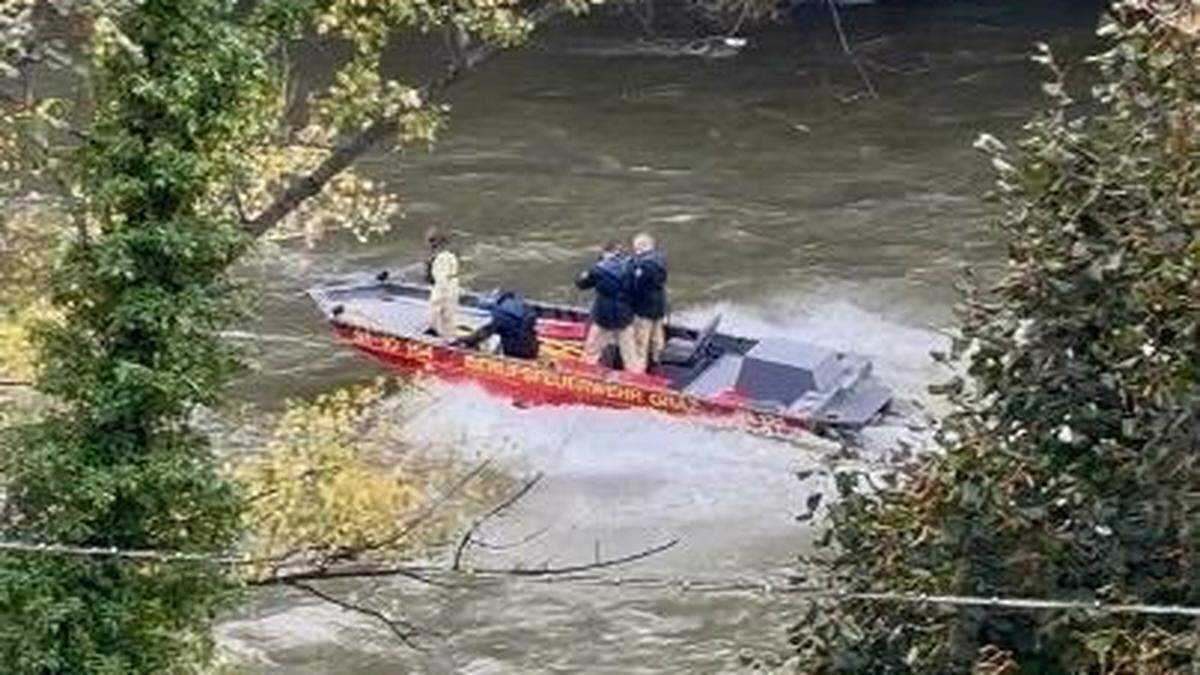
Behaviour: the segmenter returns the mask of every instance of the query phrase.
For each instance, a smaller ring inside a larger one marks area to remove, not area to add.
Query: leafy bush
[[[1111,49],[1092,59],[1103,76],[1088,105],[1076,107],[1047,48],[1036,56],[1055,76],[1044,87],[1053,105],[1027,125],[1025,137],[1013,149],[986,135],[979,143],[999,173],[996,194],[1004,208],[998,229],[1009,247],[1007,270],[997,284],[969,278],[959,311],[963,329],[954,349],[969,378],[952,389],[954,410],[942,429],[945,451],[896,489],[860,493],[855,477],[840,478],[844,500],[833,509],[833,582],[858,590],[1200,605],[1200,171],[1197,36],[1190,2],[1117,1],[1101,30]],[[1200,633],[1188,618],[979,608],[955,609],[853,602],[816,605],[792,635],[799,663],[815,672],[1180,673],[1200,667]]]

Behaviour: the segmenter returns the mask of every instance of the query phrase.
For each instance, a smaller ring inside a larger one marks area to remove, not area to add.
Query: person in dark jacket
[[[631,304],[634,316],[632,330],[637,356],[633,366],[640,368],[635,372],[643,372],[651,364],[656,363],[665,343],[664,318],[666,314],[667,303],[665,286],[668,275],[665,257],[656,247],[655,239],[647,233],[641,233],[633,239],[634,254],[631,265]]]
[[[575,282],[579,289],[594,289],[595,295],[591,313],[592,321],[585,340],[583,358],[586,363],[598,364],[604,351],[609,345],[616,344],[626,369],[637,365],[637,356],[631,330],[633,319],[630,289],[629,260],[617,241],[610,241],[603,248],[598,260],[589,268],[581,273]]]
[[[475,347],[494,334],[500,338],[501,352],[506,356],[525,359],[537,359],[539,346],[536,328],[537,315],[533,308],[526,304],[521,296],[513,292],[498,290],[489,294],[482,299],[479,306],[490,314],[490,321],[469,335],[455,340],[451,344],[458,346]]]

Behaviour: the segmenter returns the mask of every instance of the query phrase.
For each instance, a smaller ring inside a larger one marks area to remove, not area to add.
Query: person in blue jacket
[[[665,331],[664,320],[667,310],[667,299],[665,287],[668,277],[666,260],[649,233],[640,233],[633,240],[634,255],[631,264],[631,288],[633,317],[632,330],[637,356],[635,363],[628,369],[643,373],[649,365],[657,362],[665,343]]]
[[[581,289],[594,289],[595,297],[591,312],[591,323],[584,344],[583,358],[586,363],[598,364],[604,351],[609,345],[617,344],[624,367],[631,369],[637,365],[637,355],[632,333],[633,313],[631,302],[631,283],[629,259],[617,241],[613,240],[605,244],[597,261],[590,267],[582,272],[576,280],[576,286]]]
[[[455,340],[450,343],[456,346],[475,347],[494,334],[499,337],[502,353],[506,356],[525,359],[536,359],[539,351],[539,342],[536,327],[537,316],[535,310],[527,304],[519,294],[504,290],[496,290],[484,296],[478,306],[489,313],[490,320],[471,334]]]

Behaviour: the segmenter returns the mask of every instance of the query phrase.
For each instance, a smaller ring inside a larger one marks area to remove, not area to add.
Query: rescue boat
[[[666,348],[649,374],[637,374],[584,362],[580,359],[590,314],[582,308],[525,300],[537,312],[540,352],[538,360],[513,359],[490,351],[460,347],[426,334],[429,285],[384,279],[313,288],[308,294],[331,325],[338,340],[398,371],[424,374],[451,382],[470,382],[520,405],[579,405],[626,409],[642,409],[774,437],[797,437],[808,433],[841,438],[878,420],[893,399],[893,392],[873,375],[870,361],[860,356],[774,336],[760,339],[721,333],[719,314],[700,327],[668,324]],[[478,294],[463,292],[458,313],[461,334],[466,334],[489,321]]]

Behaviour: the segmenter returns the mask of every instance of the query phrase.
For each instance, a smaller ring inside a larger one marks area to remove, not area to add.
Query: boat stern
[[[873,377],[871,362],[864,357],[785,339],[769,338],[758,342],[743,355],[725,355],[688,389],[699,395],[709,395],[727,388],[735,391],[753,407],[824,425],[845,428],[859,428],[870,424],[888,405],[894,396],[892,390]]]

